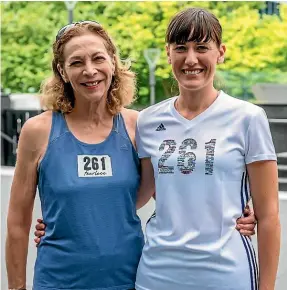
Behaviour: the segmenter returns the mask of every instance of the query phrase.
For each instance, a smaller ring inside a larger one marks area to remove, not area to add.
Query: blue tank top
[[[38,169],[39,178],[38,187],[41,203],[43,218],[46,225],[46,233],[39,244],[34,273],[34,290],[68,289],[123,290],[134,288],[137,268],[141,254],[144,241],[140,220],[136,213],[136,195],[139,184],[140,176],[139,160],[126,130],[123,118],[120,113],[114,117],[112,130],[106,140],[98,144],[87,144],[80,141],[69,131],[65,119],[61,113],[53,112],[51,132],[46,153]]]

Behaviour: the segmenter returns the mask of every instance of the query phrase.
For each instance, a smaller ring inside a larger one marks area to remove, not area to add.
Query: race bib
[[[111,160],[110,156],[106,155],[78,155],[78,176],[81,177],[105,177],[112,176],[112,171]]]

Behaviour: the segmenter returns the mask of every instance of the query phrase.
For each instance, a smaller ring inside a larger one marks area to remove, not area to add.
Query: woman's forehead
[[[95,34],[91,33],[87,34],[81,35],[75,36],[72,38],[65,44],[63,53],[66,57],[75,55],[79,54],[88,53],[107,52],[105,40],[101,37]]]

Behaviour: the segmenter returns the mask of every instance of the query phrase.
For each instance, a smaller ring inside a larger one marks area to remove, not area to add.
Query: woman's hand
[[[46,226],[43,221],[44,220],[40,218],[36,220],[38,221],[36,222],[38,222],[35,227],[36,231],[35,230],[34,235],[37,237],[35,238],[34,239],[34,240],[36,244],[36,246],[38,246],[41,240],[41,237],[45,235],[45,230]]]
[[[250,208],[248,204],[244,209],[244,213],[242,218],[237,219],[237,223],[236,228],[241,234],[247,236],[251,236],[255,234],[255,231],[256,221],[253,209]]]

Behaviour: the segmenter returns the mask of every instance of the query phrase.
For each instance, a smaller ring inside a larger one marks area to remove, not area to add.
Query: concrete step
[[[287,179],[287,165],[283,164],[285,165],[281,164],[278,164],[278,176],[281,177],[286,177]]]
[[[279,179],[279,191],[287,191],[287,178],[281,177]]]
[[[286,152],[287,150],[287,133],[286,135],[287,129],[287,119],[282,119],[276,118],[278,119],[269,119],[269,123],[273,141],[275,148],[276,152]]]
[[[278,164],[283,165],[287,165],[287,152],[282,152],[277,154],[277,158]]]

